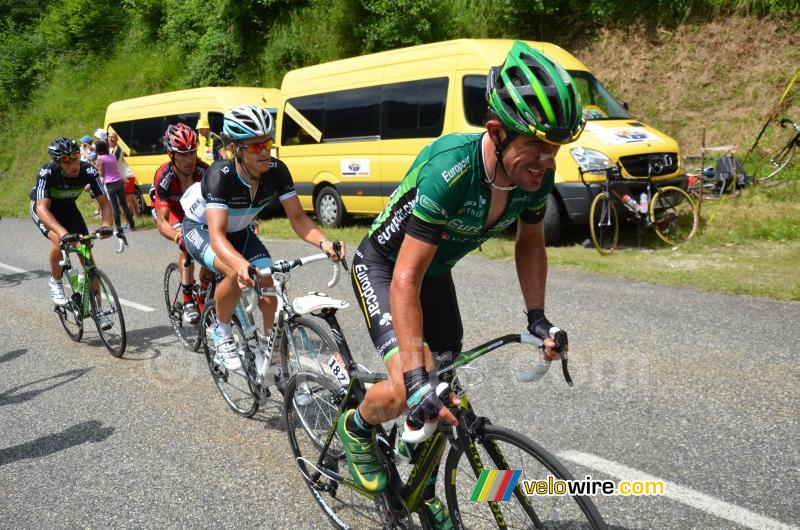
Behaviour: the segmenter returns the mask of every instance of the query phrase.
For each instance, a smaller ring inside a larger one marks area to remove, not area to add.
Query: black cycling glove
[[[544,309],[535,308],[528,311],[527,315],[528,321],[528,331],[532,334],[540,339],[553,338],[556,343],[556,350],[562,352],[566,350],[568,346],[568,340],[566,332],[555,326],[548,320],[544,313]],[[551,331],[554,327],[556,331],[551,336]]]
[[[419,428],[426,422],[437,418],[440,410],[443,404],[436,392],[435,388],[431,386],[428,373],[423,367],[419,367],[403,374],[406,391],[407,403],[410,408],[408,418],[414,428]]]
[[[73,243],[78,242],[80,237],[78,234],[72,233],[67,233],[62,236],[61,239],[62,244],[69,244]]]

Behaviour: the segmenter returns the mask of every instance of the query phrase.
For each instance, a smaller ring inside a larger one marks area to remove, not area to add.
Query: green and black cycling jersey
[[[434,141],[423,149],[391,197],[388,205],[372,224],[367,237],[383,256],[395,261],[403,239],[407,233],[418,239],[439,246],[426,275],[431,277],[447,273],[456,262],[488,239],[502,232],[519,217],[525,222],[536,223],[543,218],[548,196],[553,187],[554,171],[548,170],[538,191],[526,192],[518,188],[509,192],[506,210],[494,225],[486,228],[491,196],[481,151],[482,133],[469,134],[450,134]]]
[[[97,169],[88,162],[80,161],[80,173],[74,178],[65,177],[59,164],[52,161],[43,166],[38,173],[36,184],[29,194],[30,200],[35,201],[39,199],[51,199],[53,207],[57,208],[59,204],[74,203],[83,191],[86,185],[90,185],[91,195],[94,198],[104,194],[104,187]]]

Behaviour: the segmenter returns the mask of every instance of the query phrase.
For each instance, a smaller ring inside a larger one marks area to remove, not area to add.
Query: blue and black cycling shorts
[[[207,226],[196,222],[187,217],[182,222],[184,244],[191,257],[209,270],[220,273],[214,266],[215,253],[211,245],[210,235]],[[226,234],[227,238],[235,249],[239,253],[253,265],[259,268],[264,268],[272,266],[272,260],[270,255],[263,243],[249,227],[243,230]]]
[[[390,287],[395,264],[375,249],[369,238],[364,238],[356,251],[351,268],[351,278],[353,289],[366,322],[371,339],[378,352],[386,363],[398,350],[397,340],[394,332],[390,306]],[[463,328],[452,276],[449,272],[439,276],[423,279],[420,296],[423,316],[423,332],[425,341],[436,357],[454,356],[461,352],[463,335]]]

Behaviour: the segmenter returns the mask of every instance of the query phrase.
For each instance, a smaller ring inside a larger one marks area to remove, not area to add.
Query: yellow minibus
[[[502,63],[513,41],[461,39],[399,49],[302,68],[286,73],[281,86],[282,103],[278,113],[279,155],[290,169],[304,209],[315,212],[322,226],[338,226],[346,214],[375,214],[380,212],[418,153],[435,138],[453,132],[480,132],[486,120],[485,82],[489,67]],[[620,162],[624,178],[645,178],[650,155],[668,159],[658,180],[684,180],[677,143],[670,137],[630,117],[626,104],[618,102],[582,62],[553,43],[527,42],[561,64],[574,78],[583,98],[588,125],[578,141],[562,148],[556,158],[556,182],[545,221],[549,242],[557,239],[562,226],[569,223],[586,224],[592,191],[581,183],[578,167]],[[591,189],[603,177],[586,175]]]
[[[222,129],[223,114],[231,108],[245,104],[255,104],[272,110],[274,117],[280,100],[280,91],[273,88],[243,87],[203,87],[151,95],[113,102],[107,108],[104,123],[105,130],[112,129],[118,134],[120,144],[125,153],[127,163],[135,175],[138,185],[137,196],[141,206],[150,204],[149,194],[156,169],[168,160],[161,138],[168,125],[183,122],[194,129],[200,118],[206,119],[214,133],[219,134]]]

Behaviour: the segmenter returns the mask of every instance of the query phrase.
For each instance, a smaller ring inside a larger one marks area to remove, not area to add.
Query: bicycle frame
[[[397,434],[396,424],[388,436],[381,426],[376,427],[376,438],[379,458],[391,472],[389,489],[402,492],[400,496],[410,514],[416,512],[421,506],[423,494],[429,479],[438,466],[447,444],[463,443],[467,440],[469,458],[478,475],[483,467],[473,441],[488,420],[476,415],[468,398],[458,382],[455,370],[477,359],[486,354],[511,343],[525,343],[540,346],[542,341],[529,334],[509,334],[489,341],[470,350],[461,353],[452,361],[444,363],[435,373],[439,379],[448,381],[462,403],[453,411],[460,422],[456,425],[457,436],[453,437],[453,428],[440,424],[434,434],[415,449],[412,469],[405,484],[400,478],[394,463],[394,440]],[[364,398],[366,392],[365,383],[376,383],[386,380],[387,374],[362,372],[357,369],[334,315],[321,316],[331,327],[338,347],[347,354],[350,383],[347,389],[338,399],[338,409],[320,452],[320,457],[316,463],[309,462],[317,472],[311,479],[315,481],[322,475],[348,487],[373,500],[378,494],[364,489],[343,475],[325,467],[323,463],[336,434],[336,427],[339,417],[345,410],[358,405]],[[492,503],[492,513],[500,523],[503,517],[498,507]],[[550,363],[543,362],[539,377],[545,373]],[[502,460],[502,456],[497,452],[497,458]]]
[[[81,318],[88,318],[90,306],[89,296],[90,292],[90,282],[93,281],[96,267],[91,251],[92,242],[97,236],[91,235],[82,238],[83,241],[74,246],[67,247],[62,252],[63,259],[58,263],[62,266],[65,273],[73,268],[69,254],[74,253],[78,254],[79,258],[80,264],[84,271],[84,280],[82,285],[78,285],[77,280],[77,275],[74,277],[68,275],[69,280],[74,283],[72,286],[75,294],[81,295],[79,301],[72,300],[81,308]]]

